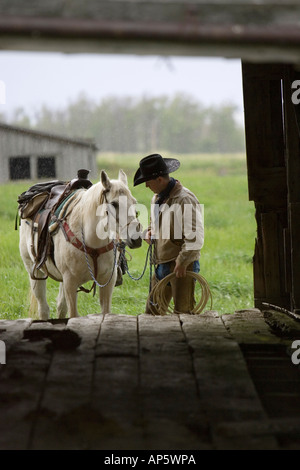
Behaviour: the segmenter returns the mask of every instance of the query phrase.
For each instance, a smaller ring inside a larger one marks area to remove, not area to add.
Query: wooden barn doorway
[[[255,202],[257,229],[254,258],[254,289],[255,305],[259,308],[266,308],[267,303],[296,313],[300,311],[300,251],[299,247],[300,233],[300,172],[299,111],[292,101],[293,84],[299,74],[292,65],[280,64],[257,64],[243,63],[243,80],[247,163],[248,169],[249,199]]]
[[[122,1],[122,8],[116,8],[116,2],[89,0],[79,8],[70,1],[57,10],[49,4],[46,9],[40,4],[32,2],[30,16],[27,3],[17,2],[11,5],[6,2],[1,8],[0,37],[1,48],[5,50],[47,50],[74,53],[105,53],[178,55],[219,56],[230,58],[241,58],[243,65],[244,102],[249,191],[249,198],[255,202],[257,226],[257,236],[254,258],[254,282],[255,300],[257,307],[267,303],[300,313],[300,160],[299,110],[291,101],[291,85],[298,76],[297,68],[292,64],[299,64],[300,37],[299,17],[300,6],[297,2],[247,1],[205,3],[199,0],[189,3],[180,0],[172,2],[154,1],[145,2],[135,1]]]

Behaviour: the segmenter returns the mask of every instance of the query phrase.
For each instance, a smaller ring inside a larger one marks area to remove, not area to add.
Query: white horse
[[[32,292],[37,301],[39,318],[46,321],[49,317],[49,308],[46,298],[46,285],[45,274],[60,282],[59,294],[57,300],[57,313],[59,318],[64,318],[68,312],[71,318],[78,316],[77,305],[77,288],[91,279],[91,269],[99,285],[107,285],[98,289],[102,314],[111,311],[112,294],[117,275],[116,260],[116,250],[112,237],[119,237],[120,231],[128,233],[127,227],[131,225],[131,233],[135,232],[134,237],[127,236],[126,243],[130,249],[141,246],[140,225],[135,212],[136,199],[132,195],[128,187],[126,174],[120,169],[118,180],[110,180],[105,171],[101,170],[100,182],[87,189],[81,189],[76,192],[68,206],[64,227],[60,224],[52,234],[54,253],[53,257],[48,256],[45,266],[36,272],[34,277],[41,278],[37,280],[30,278],[35,261],[32,244],[36,247],[37,242],[36,235],[32,235],[32,221],[28,219],[21,219],[19,249],[26,269],[29,275]],[[127,223],[125,228],[120,226],[121,215],[126,210],[127,214]],[[93,250],[99,252],[98,256],[92,258],[89,253]],[[84,241],[85,251],[77,247]],[[125,201],[127,208],[121,207],[120,201]],[[66,240],[66,230],[69,236],[69,241]],[[115,229],[116,233],[112,233],[111,226]],[[75,246],[71,243],[75,241]]]

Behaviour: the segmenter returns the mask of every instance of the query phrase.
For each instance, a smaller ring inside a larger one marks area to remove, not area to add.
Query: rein
[[[153,242],[151,241],[148,248],[145,261],[144,267],[142,272],[140,276],[136,277],[133,277],[130,273],[128,267],[128,265],[125,254],[126,250],[124,241],[119,243],[120,251],[120,257],[119,262],[123,264],[125,272],[128,274],[131,279],[135,281],[139,281],[144,275],[147,267],[148,259],[149,257],[150,261],[150,278],[151,280],[152,268],[152,246]]]

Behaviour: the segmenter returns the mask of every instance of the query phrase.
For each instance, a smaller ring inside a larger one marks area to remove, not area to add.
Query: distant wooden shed
[[[3,2],[0,6],[0,48],[14,50],[45,50],[70,52],[125,53],[168,55],[220,56],[230,58],[240,58],[242,62],[247,159],[248,166],[249,198],[255,203],[257,226],[254,260],[254,288],[255,306],[262,308],[266,302],[286,309],[300,315],[300,116],[299,105],[292,102],[292,94],[299,74],[300,56],[300,1],[244,0],[192,0],[187,2],[183,0],[87,0],[83,2],[58,0],[54,1],[13,0]]]
[[[89,177],[96,177],[96,152],[97,148],[93,142],[79,139],[73,139],[58,135],[9,125],[0,123],[0,163],[1,167],[0,178],[0,183],[4,183],[12,180],[29,179],[36,180],[43,178],[69,180],[75,177],[78,169],[83,168],[87,169],[91,171]]]

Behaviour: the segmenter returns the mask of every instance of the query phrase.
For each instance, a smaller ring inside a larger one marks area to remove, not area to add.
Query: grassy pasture
[[[173,175],[196,194],[200,202],[204,204],[205,218],[205,241],[201,256],[201,273],[209,283],[213,297],[213,309],[220,313],[233,312],[238,309],[253,307],[252,262],[255,233],[254,204],[248,201],[246,166],[244,154],[230,155],[200,154],[196,155],[173,156],[181,159],[181,168]],[[17,207],[16,200],[18,195],[33,183],[25,181],[0,186],[0,319],[17,319],[29,316],[29,280],[19,254],[18,245],[18,232],[13,229]],[[127,276],[123,276],[123,285],[114,289],[113,300],[113,313],[142,314],[148,293],[149,277],[149,267],[145,275],[138,283],[132,280]],[[132,187],[133,176],[138,166],[139,159],[144,155],[132,155],[98,154],[98,170],[104,168],[112,179],[117,177],[119,168],[127,172],[130,187],[138,202],[149,207],[152,194],[143,184],[135,188]],[[79,311],[81,315],[100,312],[98,295],[79,293],[78,298]],[[141,249],[131,251],[132,259],[129,263],[130,273],[136,277],[142,272],[148,245],[144,243]],[[55,319],[55,304],[58,291],[57,283],[50,279],[48,283],[48,300],[51,310],[51,316]],[[172,156],[164,152],[163,156]]]

